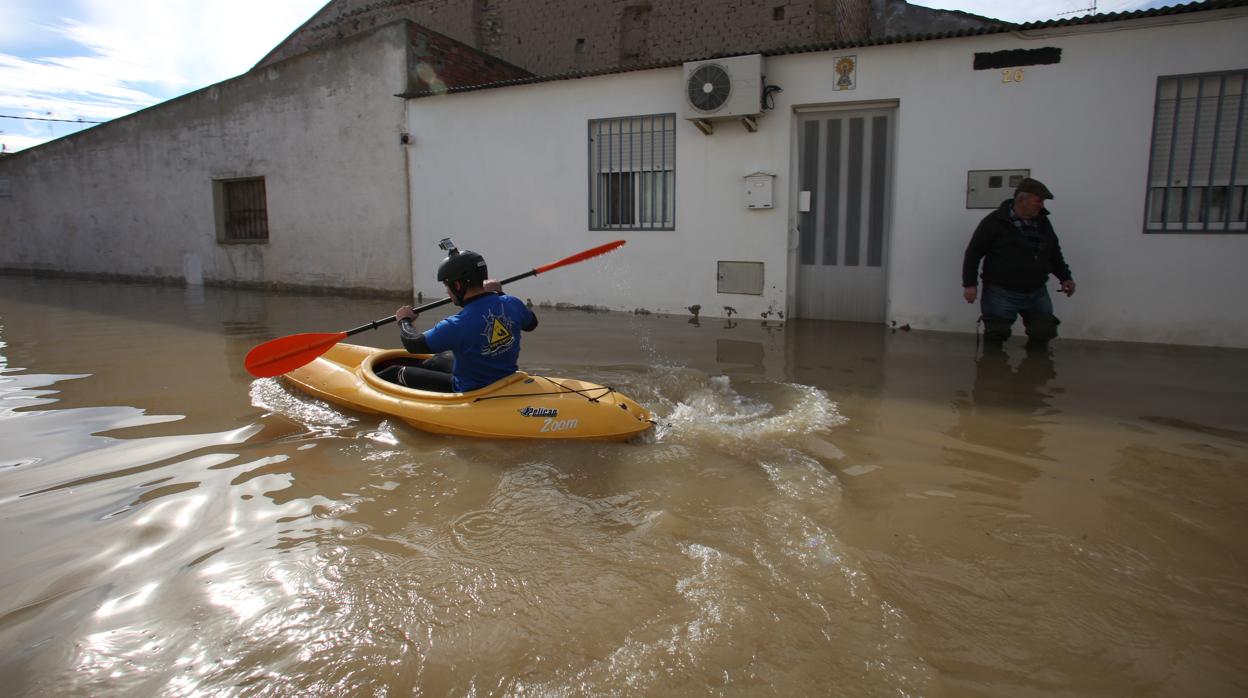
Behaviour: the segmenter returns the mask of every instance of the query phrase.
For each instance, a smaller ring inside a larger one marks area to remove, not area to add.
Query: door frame
[[[804,116],[871,110],[891,110],[893,115],[889,125],[889,134],[892,145],[886,157],[886,180],[890,189],[884,212],[884,232],[883,258],[885,282],[884,295],[885,323],[890,314],[890,300],[893,270],[891,262],[894,241],[893,228],[896,188],[896,163],[900,148],[898,138],[900,111],[900,99],[884,99],[795,105],[790,115],[789,172],[789,215],[787,223],[786,317],[796,319],[798,282],[800,234],[798,230],[799,210],[800,152],[798,142],[800,135],[800,119]]]

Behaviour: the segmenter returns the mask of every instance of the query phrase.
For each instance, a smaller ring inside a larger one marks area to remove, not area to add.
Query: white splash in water
[[[399,438],[395,435],[392,424],[387,420],[383,420],[379,425],[378,429],[366,434],[365,438],[378,443],[391,446],[397,445],[399,442]]]
[[[701,379],[699,384],[689,385],[687,381],[674,383],[670,399],[673,404],[670,413],[660,418],[659,440],[682,439],[686,437],[743,443],[757,443],[788,436],[802,436],[827,430],[846,421],[823,390],[800,384],[780,384],[785,392],[775,404],[735,392],[727,375]]]

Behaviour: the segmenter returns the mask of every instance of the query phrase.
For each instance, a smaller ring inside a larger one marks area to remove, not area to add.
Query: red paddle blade
[[[617,240],[612,242],[578,253],[555,262],[536,268],[534,271],[539,274],[557,268],[582,261],[611,251],[625,244],[626,240]]]
[[[326,352],[331,347],[348,336],[345,331],[335,333],[306,333],[286,336],[274,339],[257,346],[250,350],[245,359],[246,370],[254,376],[262,378],[281,375],[309,363]]]

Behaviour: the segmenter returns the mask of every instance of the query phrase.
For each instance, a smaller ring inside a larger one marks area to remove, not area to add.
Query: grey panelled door
[[[800,195],[796,217],[798,252],[796,295],[796,317],[805,318],[871,322],[885,321],[886,261],[891,183],[891,162],[893,109],[869,110],[803,114],[799,116],[797,182]]]

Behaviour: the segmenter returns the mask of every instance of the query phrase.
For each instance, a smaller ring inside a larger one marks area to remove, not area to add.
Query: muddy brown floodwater
[[[1232,696],[1248,690],[1248,351],[1057,341],[1051,355],[978,355],[974,336],[900,331],[869,325],[664,317],[538,308],[542,326],[524,341],[523,368],[612,385],[658,414],[656,432],[631,443],[495,442],[440,436],[311,400],[274,379],[254,380],[242,367],[247,349],[276,335],[343,330],[392,312],[395,301],[0,276],[0,681],[7,696],[324,695]],[[377,346],[398,346],[393,326],[353,338]]]

